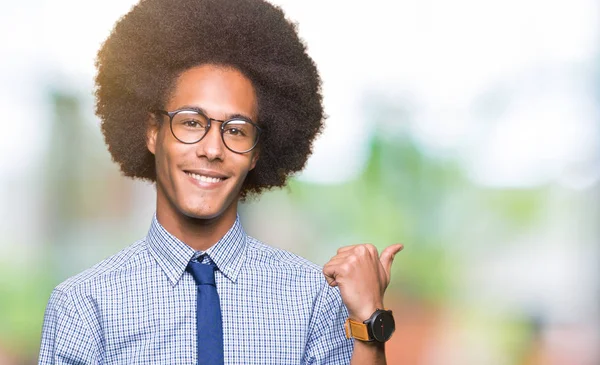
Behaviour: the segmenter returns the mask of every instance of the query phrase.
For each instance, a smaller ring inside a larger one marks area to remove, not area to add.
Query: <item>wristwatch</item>
[[[377,309],[371,316],[371,317],[363,322],[358,322],[348,318],[345,324],[346,338],[354,338],[361,341],[369,342],[376,341],[382,343],[388,341],[395,330],[395,322],[391,310],[387,310]]]

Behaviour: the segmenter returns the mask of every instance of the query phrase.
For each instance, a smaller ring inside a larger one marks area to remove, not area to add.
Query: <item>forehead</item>
[[[166,107],[170,111],[187,107],[197,107],[205,111],[210,118],[225,119],[232,115],[242,115],[256,121],[258,116],[258,105],[256,93],[251,81],[236,68],[224,66],[208,64],[188,69],[178,76]]]

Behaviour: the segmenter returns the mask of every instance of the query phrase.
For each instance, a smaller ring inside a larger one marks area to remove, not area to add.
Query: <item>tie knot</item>
[[[191,273],[197,285],[211,285],[215,286],[215,277],[214,273],[216,266],[209,264],[203,264],[194,260],[189,262],[186,270]]]

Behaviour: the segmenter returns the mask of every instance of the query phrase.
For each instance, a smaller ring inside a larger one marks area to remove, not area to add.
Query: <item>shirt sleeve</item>
[[[324,279],[324,286],[321,294],[316,303],[313,317],[311,321],[308,340],[304,358],[302,364],[311,365],[331,364],[335,365],[342,364],[346,365],[350,363],[353,349],[353,339],[347,339],[345,335],[344,324],[348,316],[347,310],[342,301],[338,287],[331,288]]]
[[[84,322],[81,318],[73,301],[67,294],[55,289],[52,293],[45,312],[43,326],[40,352],[38,364],[43,365],[56,364],[54,365],[97,364],[100,362],[98,358],[98,348],[94,339]]]

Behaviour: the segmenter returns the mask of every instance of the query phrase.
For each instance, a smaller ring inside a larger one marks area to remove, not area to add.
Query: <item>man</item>
[[[372,244],[343,247],[322,269],[296,255],[267,246],[244,233],[237,214],[238,200],[284,185],[291,174],[302,169],[311,151],[312,142],[322,128],[323,115],[319,75],[295,29],[279,9],[261,0],[143,0],[119,21],[98,54],[96,85],[97,112],[110,153],[125,175],[156,182],[157,206],[147,237],[58,286],[52,293],[45,315],[39,364],[351,364],[385,364],[384,343],[393,331],[393,318],[383,305],[383,294],[388,284],[393,257],[403,246],[391,245],[379,256]]]

